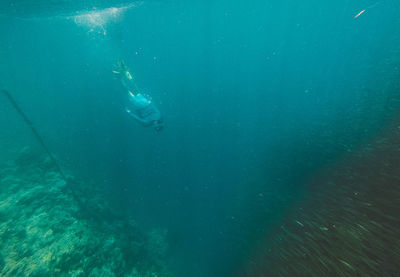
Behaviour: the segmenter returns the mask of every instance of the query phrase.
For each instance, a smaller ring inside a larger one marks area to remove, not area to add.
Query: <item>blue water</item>
[[[382,129],[395,111],[386,108],[396,93],[387,89],[396,80],[400,61],[400,6],[395,0],[369,1],[276,1],[237,1],[217,0],[213,1],[149,1],[128,9],[102,26],[90,26],[66,16],[34,17],[27,18],[3,15],[0,19],[0,82],[10,91],[33,122],[54,154],[67,172],[95,182],[108,190],[110,199],[118,208],[145,226],[168,229],[169,261],[179,276],[234,276],[251,258],[252,250],[268,229],[302,192],[303,179],[364,145]],[[143,93],[148,94],[164,116],[165,126],[162,133],[143,127],[125,113],[126,93],[110,71],[120,58],[125,61]],[[2,98],[2,124],[11,133],[18,119]],[[25,139],[15,135],[16,141]],[[354,16],[366,9],[358,18]]]

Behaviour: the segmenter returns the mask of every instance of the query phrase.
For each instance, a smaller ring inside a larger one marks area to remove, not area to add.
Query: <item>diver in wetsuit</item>
[[[127,113],[144,126],[151,126],[157,131],[161,131],[163,128],[163,122],[161,114],[149,98],[140,93],[134,81],[132,76],[122,60],[117,63],[117,69],[112,72],[117,76],[118,76],[123,86],[127,89],[128,93],[129,105],[126,109]]]

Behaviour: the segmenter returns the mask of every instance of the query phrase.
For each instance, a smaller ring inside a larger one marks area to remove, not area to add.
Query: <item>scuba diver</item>
[[[128,93],[129,105],[126,109],[126,112],[142,125],[146,127],[151,126],[157,131],[161,131],[163,128],[163,121],[161,115],[159,111],[148,97],[144,96],[138,89],[136,84],[132,76],[123,61],[118,61],[116,70],[113,70],[113,73],[117,76]]]

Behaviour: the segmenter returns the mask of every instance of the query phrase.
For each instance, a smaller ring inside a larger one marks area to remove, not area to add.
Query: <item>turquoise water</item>
[[[397,154],[400,50],[400,6],[395,0],[369,1],[260,1],[216,1],[206,1],[90,2],[51,1],[30,5],[21,1],[0,4],[0,85],[9,92],[29,119],[64,173],[82,181],[72,186],[84,200],[109,205],[91,219],[110,232],[124,232],[105,210],[112,210],[119,214],[118,221],[134,220],[147,235],[159,229],[167,249],[164,254],[143,255],[126,250],[119,261],[129,258],[141,260],[143,273],[155,262],[176,276],[291,276],[307,267],[310,271],[297,276],[372,276],[379,269],[391,268],[399,261],[400,245],[395,244],[392,262],[384,262],[367,254],[389,246],[384,241],[399,241],[398,221],[383,217],[378,218],[363,209],[363,203],[373,203],[376,214],[396,214],[400,207],[396,192],[397,160],[390,159]],[[5,96],[0,95],[0,136],[1,162],[21,171],[3,170],[2,177],[7,175],[29,181],[29,170],[24,170],[26,163],[9,163],[21,158],[42,164],[39,158],[25,158],[26,146],[45,152]],[[112,72],[118,60],[124,60],[134,78],[139,89],[161,111],[165,124],[161,133],[140,125],[126,113],[127,93]],[[366,243],[346,232],[330,233],[333,224],[349,231],[356,218],[359,224],[382,235],[370,235],[376,240],[346,260],[333,246],[338,237],[350,250]],[[308,254],[310,248],[315,250],[309,257],[292,263],[293,271],[284,271],[300,250]],[[365,199],[352,205],[340,201],[365,190]],[[100,270],[86,265],[80,274],[103,276]],[[315,244],[293,238],[305,232],[315,239]],[[136,276],[120,267],[109,276]],[[385,189],[394,193],[375,193],[386,180],[389,184]],[[94,214],[87,208],[78,207],[76,214]],[[280,228],[297,220],[296,226],[311,229]],[[388,270],[386,276],[398,276],[399,269]],[[104,260],[118,259],[101,253]],[[371,182],[355,177],[366,175]],[[373,228],[389,230],[386,235]],[[61,268],[67,273],[72,263]],[[130,236],[120,236],[121,244]],[[12,192],[3,190],[4,199]],[[19,192],[25,192],[25,185],[21,185]],[[43,179],[51,187],[51,179]],[[70,196],[69,190],[59,192]],[[329,217],[334,224],[323,220]],[[2,257],[8,256],[3,248]]]

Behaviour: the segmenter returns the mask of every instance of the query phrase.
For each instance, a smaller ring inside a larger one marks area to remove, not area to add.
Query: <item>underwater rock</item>
[[[35,164],[36,166],[39,162],[43,162],[43,153],[39,149],[33,148],[29,146],[24,146],[26,147],[21,148],[18,154],[18,157],[14,162],[17,167],[21,167],[25,168],[30,165]]]
[[[135,221],[121,218],[102,220],[104,210],[111,209],[107,203],[107,199],[97,190],[90,191],[90,186],[78,182],[74,183],[75,188],[84,186],[84,193],[79,194],[86,206],[82,208],[65,188],[68,185],[55,170],[44,156],[35,152],[28,148],[24,148],[18,159],[1,167],[0,172],[0,185],[1,189],[0,200],[0,276],[127,276],[173,276],[169,271],[163,259],[167,247],[165,239],[162,235],[163,231],[153,231],[148,233],[140,229]],[[106,212],[104,217],[111,217],[117,212]],[[89,201],[89,197],[98,201]],[[96,217],[88,216],[96,213]]]

